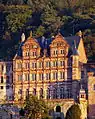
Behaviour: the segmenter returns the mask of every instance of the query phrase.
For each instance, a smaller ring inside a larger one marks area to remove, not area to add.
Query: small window
[[[64,72],[60,72],[60,79],[64,79]]]
[[[58,53],[58,51],[56,50],[54,50],[54,55],[57,55]]]
[[[3,86],[1,86],[1,89],[3,89]]]
[[[64,50],[61,50],[61,54],[64,54]]]
[[[46,73],[46,80],[50,80],[51,76],[50,73]]]
[[[36,56],[36,52],[33,52],[33,57]]]
[[[1,71],[3,72],[4,68],[3,64],[1,67]]]
[[[53,61],[53,67],[56,67],[57,65],[57,61]]]
[[[84,95],[82,93],[81,98],[84,98]]]
[[[22,64],[21,63],[17,63],[17,68],[20,69],[22,68]]]
[[[93,86],[93,90],[95,90],[95,83]]]
[[[28,69],[29,69],[29,65],[30,67],[29,63],[25,63],[25,68]]]
[[[43,80],[43,73],[40,73],[39,76],[39,80]]]
[[[26,51],[25,56],[29,56],[29,52],[27,52]]]
[[[3,76],[1,76],[1,83],[3,83]]]
[[[46,63],[46,67],[49,68],[50,66],[50,62],[48,60]]]
[[[41,87],[40,92],[40,98],[43,98],[43,89]]]
[[[29,79],[29,74],[25,74],[25,80],[28,81]]]
[[[64,61],[60,61],[60,66],[64,66]]]
[[[36,95],[36,89],[34,87],[33,91],[33,95]]]
[[[36,80],[36,74],[34,72],[32,75],[32,79],[33,81]]]
[[[36,68],[36,62],[33,62],[32,64],[32,68]]]
[[[43,63],[41,62],[39,62],[39,68],[42,68],[43,67]]]
[[[18,75],[18,79],[19,81],[22,80],[22,75]]]
[[[53,72],[53,78],[54,80],[57,79],[58,74],[56,73],[58,72]]]

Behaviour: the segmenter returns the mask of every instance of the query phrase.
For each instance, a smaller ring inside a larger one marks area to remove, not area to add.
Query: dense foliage
[[[81,111],[78,104],[73,104],[75,105],[72,105],[69,109],[66,114],[66,118],[64,119],[81,119]]]
[[[50,119],[48,113],[49,109],[45,102],[43,101],[45,100],[39,99],[36,97],[32,95],[30,95],[30,96],[26,98],[24,110],[25,112],[25,119],[27,118],[28,119],[39,119],[37,118],[46,119]]]
[[[36,38],[44,35],[46,37],[50,37],[53,35],[57,34],[59,30],[64,36],[69,36],[74,35],[80,30],[84,31],[83,32],[84,41],[88,59],[94,60],[95,50],[94,45],[95,39],[94,41],[95,35],[95,0],[48,0],[0,0],[0,59],[8,59],[13,58],[14,54],[15,54],[18,47],[18,43],[20,42],[20,36],[22,32],[25,32],[27,34],[31,29],[33,32],[33,34]],[[5,45],[8,44],[10,45]],[[6,51],[5,49],[6,47]]]

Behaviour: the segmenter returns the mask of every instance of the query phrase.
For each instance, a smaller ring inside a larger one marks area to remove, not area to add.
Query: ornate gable
[[[69,48],[69,45],[62,35],[59,33],[52,42],[51,41],[50,47],[62,47],[60,46],[64,47],[62,46],[68,46]]]
[[[30,46],[30,49],[35,48],[40,48],[40,46],[36,39],[35,40],[32,36],[32,33],[30,33],[30,35],[27,39],[22,48],[24,50],[25,49],[29,49]]]

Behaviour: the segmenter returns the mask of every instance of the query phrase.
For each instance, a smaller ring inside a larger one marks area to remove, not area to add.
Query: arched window
[[[50,99],[50,89],[48,87],[47,92],[47,99]]]
[[[61,112],[61,107],[60,106],[56,106],[56,112]]]
[[[40,92],[40,98],[43,98],[43,89],[41,87]]]
[[[36,95],[36,89],[34,87],[33,91],[33,95]]]
[[[26,89],[26,97],[30,96],[29,95],[29,89]]]

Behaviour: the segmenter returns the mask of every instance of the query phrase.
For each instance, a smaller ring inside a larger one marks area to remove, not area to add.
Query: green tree
[[[49,119],[48,112],[49,108],[48,107],[44,101],[45,100],[39,99],[36,97],[32,95],[28,95],[30,96],[26,98],[24,110],[25,110],[26,116],[27,119],[36,119],[40,117],[40,118],[45,119],[45,118]]]
[[[43,36],[45,32],[45,28],[44,27],[40,25],[36,30],[34,34],[35,34],[35,37],[39,37]]]
[[[78,104],[73,104],[75,105],[72,105],[69,109],[66,114],[66,118],[64,119],[81,119],[81,111]]]
[[[63,23],[60,16],[58,16],[58,14],[56,10],[50,5],[47,5],[42,15],[41,16],[42,24],[46,29],[46,34],[51,35],[55,35],[53,34],[57,33],[57,30],[60,29],[63,24]]]
[[[29,6],[23,5],[24,6],[18,5],[20,6],[16,5],[17,6],[12,5],[10,6],[6,6],[5,11],[7,15],[6,18],[7,23],[8,27],[8,31],[9,30],[12,32],[18,32],[16,31],[23,29],[21,28],[25,27],[25,25],[30,17],[32,16],[32,11]]]
[[[49,2],[51,0],[28,0],[27,3],[28,5],[32,7],[33,12],[42,11],[46,6]]]

